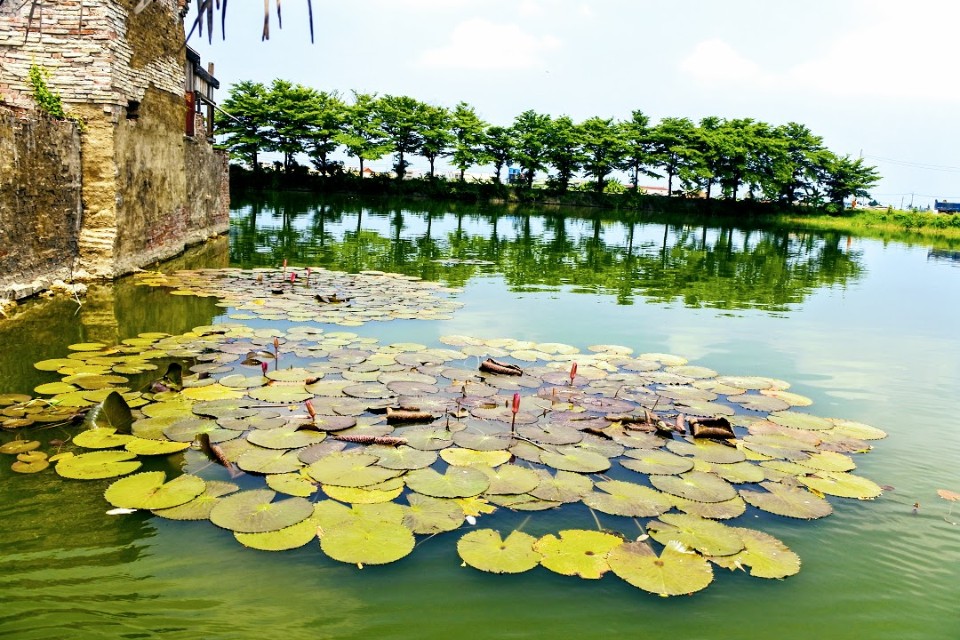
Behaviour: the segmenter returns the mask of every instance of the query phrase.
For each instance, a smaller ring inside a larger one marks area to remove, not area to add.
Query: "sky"
[[[861,157],[883,176],[871,193],[882,204],[925,207],[936,199],[960,201],[960,47],[955,43],[960,22],[960,2],[953,0],[806,0],[802,3],[764,0],[357,0],[312,0],[316,43],[310,44],[306,0],[282,2],[283,29],[278,28],[275,3],[271,0],[271,39],[261,42],[263,4],[254,0],[235,0],[228,5],[225,41],[216,23],[212,45],[195,34],[189,42],[214,69],[222,87],[216,98],[223,101],[231,84],[247,79],[267,83],[278,77],[350,98],[352,90],[401,95],[449,108],[465,100],[490,124],[509,125],[517,114],[529,109],[578,121],[594,116],[626,119],[637,108],[656,122],[665,117],[747,117],[773,124],[803,123],[836,154]],[[372,165],[375,170],[390,167],[386,159]]]

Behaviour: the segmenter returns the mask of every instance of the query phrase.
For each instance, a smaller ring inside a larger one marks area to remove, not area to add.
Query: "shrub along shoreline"
[[[255,173],[237,165],[231,165],[231,189],[236,195],[260,192],[297,191],[331,195],[403,198],[465,203],[580,208],[596,208],[621,212],[632,218],[639,213],[646,217],[650,214],[680,215],[686,222],[712,221],[724,225],[737,222],[802,230],[840,233],[955,249],[960,247],[960,215],[885,209],[845,209],[841,212],[806,206],[746,199],[736,200],[694,198],[645,194],[628,189],[619,193],[598,193],[589,189],[560,192],[553,189],[499,184],[494,182],[454,181],[441,178],[410,178],[399,181],[383,174],[362,178],[352,174],[324,177],[304,172],[291,174],[268,171]]]

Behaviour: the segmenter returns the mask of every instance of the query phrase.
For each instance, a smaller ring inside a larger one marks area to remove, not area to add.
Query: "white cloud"
[[[545,54],[560,47],[560,39],[550,35],[538,36],[528,33],[515,24],[498,24],[479,18],[463,21],[453,29],[449,41],[445,46],[424,51],[418,61],[420,65],[431,68],[476,70],[527,69],[543,66]]]
[[[934,95],[941,100],[960,101],[960,85],[953,81],[958,57],[954,42],[956,25],[960,23],[960,3],[917,0],[905,11],[901,2],[889,0],[862,1],[861,20],[810,57],[778,73],[766,68],[763,61],[756,61],[744,56],[728,43],[718,38],[700,42],[678,63],[678,68],[693,84],[712,89],[723,88],[735,91],[753,90],[758,91],[780,90],[833,97],[866,93],[874,97],[916,99],[917,94]]]
[[[683,58],[679,64],[679,69],[699,85],[710,88],[723,87],[734,90],[759,87],[773,83],[773,78],[763,71],[759,65],[739,53],[730,45],[719,39],[711,39],[698,43],[689,55]]]

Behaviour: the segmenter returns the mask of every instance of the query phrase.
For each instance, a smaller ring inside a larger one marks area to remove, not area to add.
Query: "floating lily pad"
[[[378,520],[357,518],[343,522],[337,527],[323,530],[320,539],[321,549],[330,557],[341,562],[360,565],[371,565],[386,564],[400,559],[411,553],[415,545],[415,540],[412,532],[401,524]]]
[[[205,486],[204,480],[194,475],[184,474],[166,482],[166,473],[162,471],[151,471],[137,474],[120,479],[111,484],[104,494],[104,498],[115,507],[137,509],[163,509],[175,507],[187,503],[203,493]]]
[[[510,460],[512,456],[509,451],[477,451],[470,449],[464,449],[457,447],[451,447],[440,451],[440,457],[446,462],[451,465],[466,466],[471,466],[475,465],[480,466],[496,467],[505,463]]]
[[[209,518],[210,512],[219,501],[221,497],[238,491],[239,487],[235,483],[207,480],[203,493],[186,503],[175,507],[153,510],[154,514],[168,519],[181,520],[205,520]]]
[[[653,486],[667,493],[688,499],[703,502],[720,502],[734,498],[737,494],[736,488],[718,476],[713,474],[694,470],[680,475],[650,475],[650,481]]]
[[[537,471],[539,478],[539,482],[536,488],[530,491],[531,495],[543,500],[564,503],[574,503],[580,501],[593,490],[593,483],[590,478],[580,474],[561,470],[552,475],[547,471],[542,469]]]
[[[816,475],[800,477],[800,482],[812,489],[824,494],[847,498],[853,498],[863,500],[875,498],[882,494],[882,488],[871,480],[848,473],[819,471]]]
[[[317,485],[308,478],[299,473],[289,472],[291,473],[273,474],[267,475],[266,479],[266,483],[268,487],[280,493],[288,495],[303,497],[309,497],[317,491]]]
[[[614,480],[596,482],[597,491],[587,494],[583,499],[584,504],[599,511],[613,515],[633,517],[651,517],[660,515],[670,510],[673,506],[668,496],[648,487],[626,482]]]
[[[767,491],[740,490],[740,494],[747,503],[764,510],[782,516],[801,519],[814,519],[824,517],[831,514],[833,510],[829,502],[805,489],[787,486],[777,482],[764,482],[759,485]]]
[[[746,510],[746,502],[739,496],[732,499],[720,502],[707,503],[694,501],[675,496],[668,496],[676,508],[683,512],[709,519],[722,520],[734,519],[744,514]]]
[[[680,456],[670,452],[658,449],[628,450],[624,453],[627,457],[620,460],[621,466],[639,473],[655,475],[668,475],[684,473],[693,469],[694,463],[692,459]]]
[[[534,544],[534,548],[542,557],[541,564],[546,568],[557,573],[589,579],[598,579],[611,568],[606,559],[609,552],[624,543],[623,539],[617,536],[597,531],[581,530],[565,530],[559,532],[559,537],[549,534],[542,537]]]
[[[245,443],[244,451],[235,457],[236,465],[245,471],[264,474],[281,474],[290,473],[298,470],[304,466],[300,459],[297,450],[275,449],[268,449],[260,447],[246,441],[241,441]]]
[[[210,520],[218,526],[235,532],[246,533],[256,533],[274,531],[294,525],[311,516],[313,512],[313,505],[303,498],[295,497],[274,501],[276,493],[268,489],[257,489],[238,492],[222,498],[213,508],[210,513]]]
[[[0,453],[7,454],[18,454],[34,450],[40,447],[41,443],[35,440],[14,440],[0,445]]]
[[[131,473],[141,467],[141,462],[134,460],[135,454],[127,451],[111,450],[102,450],[77,455],[59,460],[55,469],[60,476],[67,478],[89,480],[117,477]]]
[[[730,556],[744,549],[744,543],[735,529],[721,523],[690,514],[665,514],[647,524],[647,530],[650,536],[665,545],[674,540],[689,548],[694,549],[707,556]]]
[[[246,547],[264,551],[281,551],[299,548],[304,546],[318,536],[318,522],[312,517],[308,517],[300,522],[290,526],[275,531],[256,533],[246,533],[234,532],[234,536],[240,543]]]
[[[305,429],[300,431],[296,425],[292,426],[270,429],[256,430],[249,433],[247,437],[248,441],[258,446],[273,449],[297,449],[321,442],[326,438],[326,433]]]
[[[833,428],[835,426],[828,419],[804,413],[792,411],[781,411],[770,414],[769,420],[781,425],[797,429],[818,430],[824,430]]]
[[[782,541],[764,532],[746,528],[734,528],[743,541],[745,546],[743,550],[736,554],[723,557],[710,557],[711,561],[720,566],[732,570],[741,569],[745,566],[750,567],[750,575],[755,577],[773,579],[780,579],[799,573],[801,562],[799,556],[790,550]]]
[[[83,431],[74,436],[73,441],[77,446],[93,449],[106,449],[124,446],[134,438],[134,436],[128,435],[116,434],[114,428],[96,428]]]
[[[463,524],[465,517],[464,511],[455,500],[449,499],[435,498],[410,492],[407,497],[409,507],[404,516],[403,521],[404,525],[416,534],[434,534],[454,530]]]
[[[477,529],[466,534],[457,542],[457,549],[460,556],[467,565],[485,572],[501,574],[521,573],[530,570],[540,564],[541,554],[533,549],[537,538],[519,531],[512,532],[503,540],[499,532],[489,529]]]
[[[438,498],[456,498],[476,496],[486,491],[489,486],[490,482],[486,475],[477,469],[459,466],[449,466],[445,473],[441,474],[431,468],[421,469],[410,471],[405,478],[406,485],[412,490],[425,495]]]
[[[323,485],[323,491],[330,497],[341,502],[355,504],[377,504],[390,502],[398,497],[403,491],[405,486],[402,477],[390,479],[380,483],[363,487],[345,487],[333,485]]]
[[[529,494],[485,494],[490,503],[502,507],[517,511],[542,511],[560,507],[563,503],[556,501],[543,500]]]
[[[573,447],[565,447],[552,451],[545,451],[540,454],[540,460],[545,464],[556,469],[581,473],[597,473],[607,470],[610,466],[610,460],[601,454]]]
[[[490,485],[485,493],[490,494],[516,494],[531,493],[540,483],[541,476],[534,470],[512,464],[503,464],[495,468],[483,465],[476,467],[486,474],[490,481]]]
[[[633,542],[614,548],[608,555],[608,563],[613,572],[619,577],[635,587],[664,597],[669,596],[688,595],[706,588],[713,581],[713,573],[709,563],[699,555],[689,551],[678,544],[667,544],[659,557],[645,542]]]
[[[400,475],[402,471],[375,466],[379,459],[376,455],[364,453],[353,453],[339,452],[330,454],[314,462],[306,468],[308,475],[322,484],[349,487],[361,487],[376,484]]]
[[[125,443],[124,448],[128,451],[136,454],[149,456],[154,455],[167,455],[183,451],[191,447],[191,443],[185,442],[173,442],[169,441],[148,439],[137,437],[132,437]]]

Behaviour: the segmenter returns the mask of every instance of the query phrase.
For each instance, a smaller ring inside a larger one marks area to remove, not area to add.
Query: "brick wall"
[[[140,101],[149,85],[180,96],[183,92],[184,62],[183,35],[177,0],[154,0],[139,15],[131,12],[136,0],[60,0],[42,3],[30,20],[31,3],[14,0],[0,5],[0,101],[29,108],[33,103],[28,78],[29,67],[35,62],[50,71],[49,86],[60,93],[66,105],[91,103],[125,108],[129,101]]]

